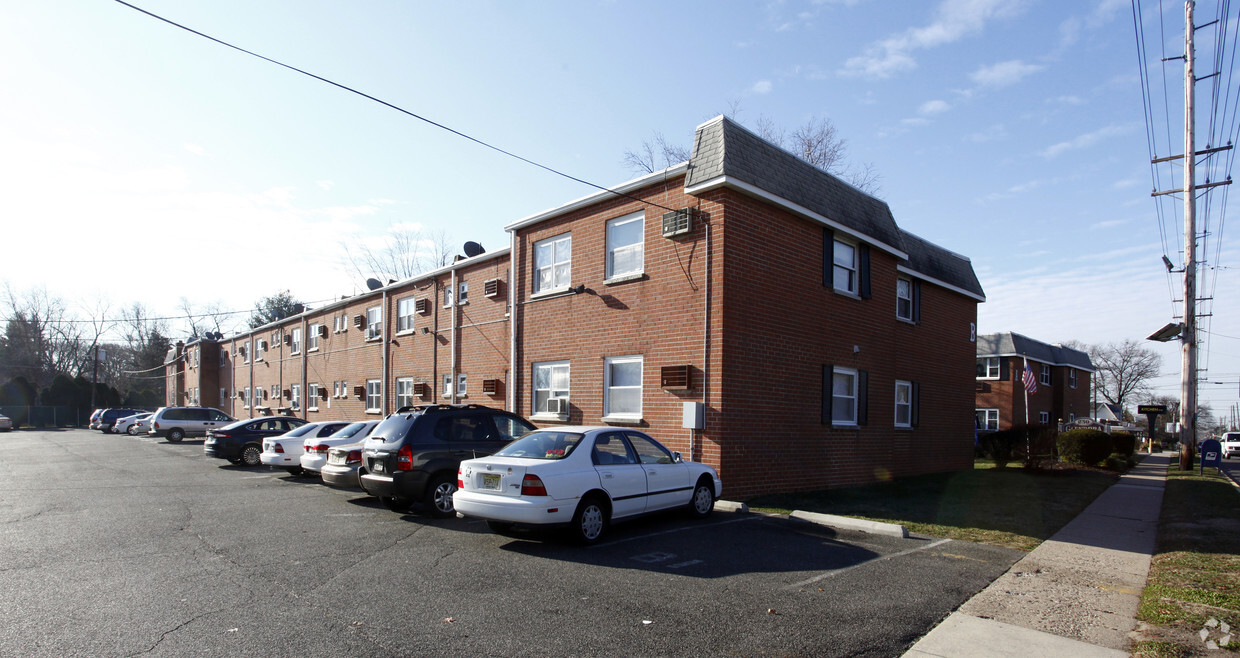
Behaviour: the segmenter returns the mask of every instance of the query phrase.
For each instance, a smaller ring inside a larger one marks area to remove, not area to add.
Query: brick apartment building
[[[977,339],[976,400],[976,423],[979,430],[1003,430],[1026,424],[1026,398],[1023,377],[1026,360],[1037,381],[1037,390],[1028,395],[1028,425],[1054,425],[1091,417],[1091,376],[1096,371],[1087,353],[1060,345],[1051,345],[1014,333],[1008,332],[982,335]]]
[[[628,425],[648,431],[673,449],[719,468],[731,497],[854,485],[905,475],[968,468],[972,462],[970,364],[975,358],[976,305],[985,297],[968,260],[899,229],[886,204],[799,160],[723,116],[699,126],[690,161],[509,224],[510,247],[469,257],[425,275],[387,285],[226,339],[193,341],[168,364],[169,390],[180,396],[193,380],[203,405],[208,378],[188,367],[194,349],[203,350],[197,362],[217,369],[221,410],[240,417],[283,412],[314,420],[376,417],[408,404],[444,401],[507,407],[543,426],[570,423]],[[217,344],[216,359],[206,359],[206,343]]]

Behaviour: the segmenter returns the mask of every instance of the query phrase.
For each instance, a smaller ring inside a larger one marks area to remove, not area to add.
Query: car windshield
[[[318,427],[318,424],[314,423],[303,425],[285,434],[286,437],[293,438],[300,437],[310,432]]]
[[[512,442],[497,452],[495,456],[517,457],[534,459],[553,460],[563,459],[570,455],[574,449],[583,438],[583,434],[572,432],[550,431],[536,431]]]
[[[352,437],[362,431],[369,423],[364,422],[356,422],[348,425],[331,435],[332,438],[347,438]]]

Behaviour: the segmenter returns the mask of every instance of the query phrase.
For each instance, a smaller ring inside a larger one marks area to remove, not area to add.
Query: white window
[[[243,352],[243,363],[250,363],[251,346],[251,342],[247,341],[242,348]]]
[[[643,357],[639,355],[633,356],[609,357],[605,359],[604,417],[635,419],[642,417],[642,381]]]
[[[408,297],[398,301],[397,306],[397,311],[398,315],[397,322],[397,332],[400,333],[414,331],[414,319],[416,306],[414,297]]]
[[[606,223],[606,254],[605,277],[609,279],[642,273],[644,266],[644,210],[632,214],[610,220]]]
[[[855,246],[836,240],[833,243],[833,287],[837,290],[857,294],[857,250]]]
[[[200,364],[200,348],[195,348],[193,351],[193,363],[194,367],[198,367]]]
[[[895,414],[894,423],[896,427],[900,427],[907,428],[912,426],[912,420],[913,398],[912,393],[913,387],[911,382],[897,380],[895,383]]]
[[[897,318],[912,322],[913,318],[913,285],[911,280],[903,278],[897,278]]]
[[[1000,376],[1000,357],[984,357],[977,359],[977,366],[976,379],[998,379]]]
[[[271,400],[278,400],[281,398],[281,394],[279,386],[274,383],[271,387]]]
[[[568,288],[571,284],[571,234],[566,234],[537,242],[534,246],[534,293],[546,292]]]
[[[381,307],[375,306],[367,309],[366,314],[366,339],[369,340],[381,338]]]
[[[548,400],[557,399],[569,400],[570,366],[568,361],[533,363],[533,386],[534,390],[533,413],[548,413]]]
[[[979,430],[999,430],[999,409],[975,409],[976,419],[976,425]]]
[[[458,284],[458,292],[457,301],[458,305],[464,305],[468,303],[468,283],[463,281]]]
[[[255,361],[259,361],[263,360],[266,347],[266,341],[261,339],[254,341],[255,349]]]
[[[1073,368],[1068,368],[1068,380],[1070,388],[1077,389],[1077,371]]]
[[[1048,425],[1050,422],[1050,413],[1045,411],[1041,411],[1043,412],[1039,412],[1039,420],[1040,424],[1044,425]]]
[[[465,373],[458,373],[456,380],[456,395],[459,397],[465,397],[467,394],[467,377]],[[453,375],[449,373],[443,376],[443,398],[452,397],[453,393]]]
[[[292,384],[290,387],[291,394],[290,401],[290,405],[291,409],[296,410],[300,409],[300,400],[301,388],[300,384]]]
[[[307,346],[307,351],[315,351],[319,349],[320,331],[321,333],[321,325],[317,323],[308,325]]]
[[[858,373],[855,369],[841,368],[833,368],[832,377],[832,405],[831,420],[833,425],[857,425],[858,380]]]
[[[396,378],[395,384],[396,398],[396,405],[397,409],[403,407],[412,406],[414,402],[413,387],[413,377]]]
[[[1039,383],[1043,385],[1051,385],[1051,366],[1046,364],[1040,364],[1040,370]]]
[[[371,379],[366,381],[366,412],[381,412],[381,382],[377,379]]]
[[[227,351],[222,349],[221,349],[219,353],[219,366],[224,368],[227,364]]]
[[[227,397],[227,388],[219,388],[219,397],[218,399],[220,404],[222,405],[224,401]]]
[[[291,338],[290,345],[292,354],[298,354],[301,350],[301,327],[291,329]]]
[[[244,387],[242,394],[243,408],[249,409],[250,405],[250,397],[251,391],[250,387]]]
[[[308,410],[317,410],[320,397],[320,386],[316,383],[307,384],[307,406]]]
[[[453,303],[453,290],[451,285],[446,285],[443,290],[443,306],[446,308],[451,307]]]

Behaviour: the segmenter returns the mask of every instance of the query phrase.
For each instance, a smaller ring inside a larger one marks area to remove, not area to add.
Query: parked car
[[[145,412],[139,409],[123,408],[107,408],[101,410],[97,418],[92,414],[92,422],[91,429],[97,429],[104,433],[110,433],[117,420]]]
[[[303,471],[319,473],[326,463],[328,450],[332,447],[360,442],[371,434],[380,421],[365,421],[350,424],[328,437],[308,437],[303,442],[303,451],[300,457],[300,465]]]
[[[378,497],[389,509],[404,511],[420,500],[432,515],[445,518],[455,515],[451,494],[456,490],[458,465],[462,459],[490,455],[511,441],[535,429],[528,421],[512,413],[474,404],[462,405],[422,405],[402,408],[384,419],[365,442],[362,454],[365,472],[360,475],[361,486],[369,494]]]
[[[99,425],[99,420],[104,410],[101,408],[96,408],[90,415],[87,426],[90,429],[98,429]]]
[[[364,442],[334,447],[328,450],[326,462],[320,471],[323,483],[330,486],[342,488],[361,488],[360,476],[366,472],[361,455]]]
[[[226,459],[235,464],[250,466],[257,466],[261,464],[262,443],[264,439],[286,433],[308,423],[304,419],[292,417],[280,416],[242,420],[207,431],[204,446],[204,453],[209,457]]]
[[[141,420],[148,419],[153,415],[153,412],[144,412],[134,415],[125,417],[117,420],[113,426],[111,431],[118,434],[121,433],[135,434],[136,432],[132,430]]]
[[[488,457],[461,462],[454,502],[456,511],[463,516],[485,519],[493,530],[505,532],[516,526],[566,526],[582,543],[593,543],[600,539],[611,522],[657,511],[681,508],[700,519],[709,515],[722,491],[722,483],[714,467],[686,461],[643,432],[615,427],[558,427],[530,433]]]
[[[1240,432],[1226,432],[1219,439],[1223,457],[1230,460],[1233,454],[1240,454]]]
[[[6,416],[0,413],[0,430],[6,431],[10,431],[13,429],[14,425],[12,420]]]
[[[139,419],[126,430],[129,435],[147,434],[150,428],[151,421],[154,416],[153,412],[144,418],[140,416]]]
[[[285,434],[264,439],[260,456],[260,462],[271,467],[282,468],[295,475],[303,473],[299,460],[303,451],[303,440],[307,438],[326,437],[349,425],[349,421],[336,421],[334,422],[312,422],[292,430]]]
[[[147,433],[150,435],[163,437],[174,443],[179,442],[186,437],[205,436],[208,430],[234,422],[234,418],[217,409],[200,407],[160,407],[151,419],[150,428]]]

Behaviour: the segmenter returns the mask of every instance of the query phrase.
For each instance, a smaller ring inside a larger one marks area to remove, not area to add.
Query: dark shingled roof
[[[698,127],[685,185],[689,188],[723,177],[750,185],[811,211],[908,256],[907,268],[982,298],[984,293],[969,260],[899,229],[888,205],[768,142],[726,117],[721,116]]]
[[[976,351],[978,357],[987,356],[1020,355],[1039,362],[1057,365],[1068,365],[1092,372],[1096,371],[1089,356],[1084,352],[1060,345],[1051,345],[1011,332],[981,335],[977,336]]]
[[[888,205],[768,142],[726,117],[721,116],[698,127],[685,186],[690,187],[724,176],[746,183],[794,203],[900,251],[905,251],[901,236]]]
[[[984,292],[968,259],[960,255],[945,249],[907,232],[902,232],[904,246],[908,255],[907,267],[926,276],[951,285],[984,298]]]

